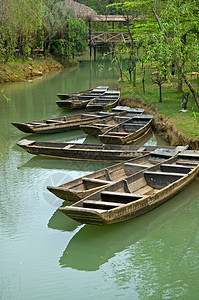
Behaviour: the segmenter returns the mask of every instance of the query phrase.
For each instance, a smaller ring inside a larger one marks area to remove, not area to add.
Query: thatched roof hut
[[[67,10],[71,11],[71,13],[74,17],[84,19],[82,20],[86,20],[96,15],[97,15],[96,11],[95,11],[89,7],[82,4],[76,2],[72,0],[65,0],[65,3]]]

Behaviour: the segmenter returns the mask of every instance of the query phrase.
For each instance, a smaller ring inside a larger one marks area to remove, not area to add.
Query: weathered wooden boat
[[[92,93],[98,96],[99,95],[102,93],[104,93],[104,91],[108,90],[109,87],[107,86],[97,86],[96,88],[92,89],[88,89],[83,91],[77,92],[66,94],[60,94],[60,93],[56,95],[62,100],[65,100],[70,98],[73,97],[77,97],[82,96],[86,94],[86,95]]]
[[[162,163],[130,176],[124,180],[119,181],[75,203],[71,206],[60,207],[59,210],[61,211],[71,218],[81,223],[93,224],[98,225],[103,225],[121,222],[130,219],[137,217],[150,211],[167,201],[186,187],[189,183],[195,179],[199,171],[199,151],[195,154],[187,153],[185,152]]]
[[[117,105],[119,106],[117,106],[113,108],[112,109],[113,112],[117,112],[118,113],[124,111],[128,111],[134,114],[140,114],[144,113],[144,109],[140,108],[130,108],[132,107]]]
[[[116,115],[109,115],[111,116],[100,120],[99,120],[91,122],[88,124],[84,125],[84,124],[79,127],[86,133],[90,135],[96,135],[96,136],[100,135],[104,133],[110,129],[116,126],[125,122],[126,121],[130,121],[130,120],[132,117],[137,115],[137,113],[134,113],[134,111],[127,107],[126,106],[126,110],[122,110],[120,111],[110,110]]]
[[[74,95],[65,100],[56,101],[56,103],[60,108],[67,109],[78,109],[85,108],[88,103],[93,99],[99,96],[104,95],[105,91],[107,91],[108,87],[97,87],[97,88],[92,90],[89,92],[82,93],[81,95]]]
[[[81,129],[86,133],[92,135],[100,135],[104,133],[111,128],[112,128],[126,121],[130,121],[131,117],[129,116],[130,117],[119,115],[121,116],[112,116],[102,119],[98,121],[90,122],[92,123],[80,125],[80,129]]]
[[[54,157],[62,159],[77,160],[85,160],[108,161],[113,161],[118,162],[143,155],[154,150],[159,147],[153,146],[125,145],[113,145],[109,144],[105,145],[101,144],[89,144],[67,143],[45,142],[36,141],[24,139],[16,143],[17,145],[33,155],[38,155],[48,157]],[[175,147],[164,147],[165,151],[165,155],[170,149],[175,149]]]
[[[11,124],[20,130],[26,133],[54,133],[68,131],[79,129],[80,124],[88,124],[94,120],[99,120],[106,117],[114,115],[114,113],[98,112],[93,112],[92,114],[90,113],[79,114],[64,116],[56,118],[51,118],[44,120],[34,121],[25,123],[13,122]]]
[[[105,168],[82,177],[63,184],[58,186],[47,186],[47,189],[58,197],[65,200],[75,202],[101,189],[106,185],[110,185],[119,180],[124,179],[129,176],[132,175],[159,163],[168,158],[168,153],[171,157],[177,153],[177,149],[168,151],[166,156],[164,156],[164,151],[157,153],[156,152],[153,156],[153,152],[150,153],[137,158],[131,159],[125,162],[121,163]]]
[[[153,115],[139,114],[141,115],[135,115],[130,119],[108,130],[103,134],[98,136],[100,137],[101,142],[107,144],[107,143],[112,144],[123,144],[130,143],[134,142],[140,138],[144,135],[147,134],[151,127],[153,118]]]
[[[106,111],[115,107],[118,105],[120,98],[120,91],[109,90],[104,93],[104,94],[100,96],[95,98],[88,103],[86,107],[88,110],[89,111],[95,111],[106,110]]]

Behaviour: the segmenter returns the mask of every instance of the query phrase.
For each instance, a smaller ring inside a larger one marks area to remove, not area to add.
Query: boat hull
[[[126,145],[122,146],[118,145],[111,145],[87,144],[80,144],[64,143],[42,142],[37,142],[30,140],[23,139],[16,144],[31,154],[36,155],[48,157],[53,157],[61,159],[76,160],[80,160],[109,161],[107,162],[113,161],[118,162],[126,160],[143,155],[155,150],[158,147],[154,146],[146,146],[142,147],[138,146],[130,146]],[[167,147],[164,149],[173,149],[176,147]]]
[[[65,132],[73,130],[76,130],[80,128],[80,125],[87,125],[92,122],[96,120],[100,120],[110,116],[111,115],[107,113],[97,112],[98,113],[88,114],[90,113],[82,114],[72,115],[67,118],[66,116],[49,120],[33,121],[34,122],[22,123],[12,122],[11,124],[20,130],[26,133],[33,133],[37,134],[44,133],[56,133]]]

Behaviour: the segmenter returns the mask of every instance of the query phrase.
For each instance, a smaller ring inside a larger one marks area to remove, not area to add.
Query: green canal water
[[[108,85],[112,88],[116,88],[117,73],[108,70],[108,65],[102,73],[98,71],[97,65],[84,62],[78,67],[66,69],[55,74],[49,74],[32,82],[17,83],[2,85],[0,87],[11,100],[8,104],[1,96],[0,103],[0,300],[21,299],[25,300],[40,299],[79,299],[83,300],[102,299],[199,299],[199,188],[197,180],[177,196],[153,211],[136,219],[118,224],[101,227],[80,224],[70,219],[57,210],[62,201],[49,193],[46,189],[46,185],[56,185],[82,176],[111,164],[101,162],[76,162],[34,157],[16,146],[17,141],[24,138],[43,141],[74,141],[82,143],[98,143],[99,139],[87,136],[79,130],[67,133],[35,136],[24,134],[11,125],[12,121],[29,121],[64,115],[70,113],[62,111],[55,103],[57,93],[70,92],[92,88],[98,85]],[[165,144],[159,137],[151,133],[138,143],[161,145]]]

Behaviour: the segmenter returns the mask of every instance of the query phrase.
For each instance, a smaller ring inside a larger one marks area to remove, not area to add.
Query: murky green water
[[[97,85],[108,85],[112,88],[116,87],[117,74],[106,70],[101,74],[93,63],[91,69],[88,63],[84,63],[80,66],[45,76],[32,82],[9,84],[0,87],[11,100],[10,104],[1,98],[0,103],[0,255],[0,299],[56,299],[164,299],[199,299],[199,194],[198,179],[194,182],[184,191],[165,204],[146,215],[124,223],[102,227],[81,225],[71,220],[57,210],[62,202],[46,190],[46,185],[59,184],[109,165],[104,163],[62,161],[57,159],[45,159],[32,156],[16,146],[16,142],[24,137],[38,140],[75,141],[87,143],[97,143],[99,139],[90,137],[79,131],[62,134],[37,136],[24,134],[9,124],[13,121],[25,121],[36,120],[66,114],[55,104],[57,92],[69,92],[91,88]],[[164,143],[158,137],[151,134],[139,143],[160,144]]]

